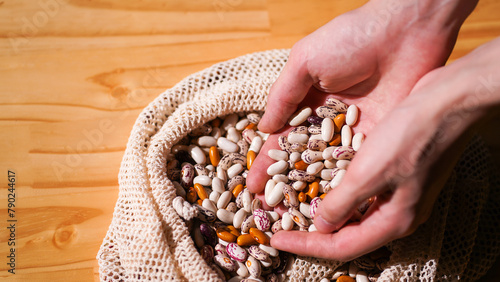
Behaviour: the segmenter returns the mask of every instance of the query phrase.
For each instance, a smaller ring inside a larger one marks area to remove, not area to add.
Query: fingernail
[[[337,230],[336,226],[333,224],[325,220],[321,215],[317,215],[315,218],[314,222],[315,226],[319,232],[326,233],[330,233],[336,230]]]

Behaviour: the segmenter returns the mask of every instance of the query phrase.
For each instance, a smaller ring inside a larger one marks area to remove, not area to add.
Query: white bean
[[[202,136],[198,138],[198,145],[203,147],[207,147],[216,146],[217,144],[217,139],[211,136]]]
[[[309,135],[305,134],[289,134],[288,137],[288,142],[292,144],[294,143],[305,144],[307,143],[309,139]]]
[[[246,126],[250,124],[249,120],[246,118],[241,119],[239,122],[236,123],[235,128],[240,131],[243,131],[244,130]]]
[[[223,222],[227,224],[231,224],[233,223],[234,213],[231,212],[224,209],[219,209],[217,212],[217,218]]]
[[[329,160],[333,159],[333,158],[332,154],[336,147],[334,146],[329,146],[331,147],[327,147],[322,153],[322,156],[324,160]]]
[[[268,175],[272,176],[283,173],[284,171],[288,169],[288,162],[281,160],[283,161],[279,161],[269,166],[267,170]]]
[[[297,152],[292,152],[289,157],[290,161],[294,163],[295,163],[301,160],[301,153]]]
[[[208,186],[212,185],[212,180],[209,176],[203,175],[198,175],[200,176],[196,176],[193,180],[193,184],[201,184],[203,186]]]
[[[264,133],[260,131],[257,130],[256,133],[261,137],[263,141],[266,141],[270,134],[268,133]]]
[[[301,124],[306,121],[308,117],[312,114],[312,109],[309,107],[305,107],[301,109],[293,114],[289,120],[289,125],[292,126],[297,126]]]
[[[310,142],[312,140],[320,140],[324,141],[321,134],[313,134],[315,135],[311,135],[309,138]]]
[[[330,183],[330,187],[333,188],[334,188],[340,184],[346,172],[347,171],[342,169],[337,172],[335,176]]]
[[[279,255],[279,251],[276,249],[270,246],[265,245],[261,244],[258,247],[262,250],[269,254],[270,256],[275,257]]]
[[[226,191],[222,193],[217,202],[217,208],[220,209],[225,209],[231,200],[232,198],[232,194],[230,191]]]
[[[340,168],[341,169],[347,169],[351,161],[347,160],[338,160],[336,163],[336,167]]]
[[[283,230],[287,230],[288,231],[292,229],[294,225],[294,222],[292,218],[288,212],[284,212],[282,216],[282,226]]]
[[[315,175],[319,173],[324,167],[324,166],[323,162],[319,161],[321,162],[316,162],[312,164],[311,164],[307,167],[306,172],[311,175]]]
[[[239,209],[235,214],[233,218],[233,226],[236,228],[241,228],[241,225],[248,214],[244,209]]]
[[[205,166],[205,170],[206,169],[210,172],[215,171],[215,167],[214,166],[210,164],[210,165]]]
[[[357,122],[358,116],[359,111],[357,106],[355,105],[350,105],[347,110],[346,117],[346,124],[350,126],[354,125]]]
[[[307,183],[302,181],[295,181],[292,185],[293,189],[297,191],[302,191],[307,185]]]
[[[270,149],[268,152],[268,156],[272,159],[278,161],[282,160],[287,161],[288,159],[288,153],[285,151],[280,150],[276,149]]]
[[[332,139],[334,135],[334,123],[332,119],[328,118],[324,118],[322,122],[321,129],[321,134],[323,141],[330,142]]]
[[[218,178],[223,182],[221,183],[226,183],[228,180],[227,174],[225,170],[219,166],[218,165],[216,170],[217,174],[217,178]]]
[[[217,211],[217,207],[215,205],[210,199],[207,198],[203,200],[202,205],[205,208],[213,212],[214,213],[218,212]]]
[[[267,204],[271,207],[273,207],[279,204],[283,199],[284,198],[283,189],[286,184],[282,182],[277,183],[272,180],[268,180],[266,184],[265,191],[265,200]]]
[[[311,218],[310,211],[310,205],[307,203],[300,203],[299,208],[299,209],[302,214],[308,218]]]
[[[330,159],[332,160],[325,160],[324,162],[325,168],[330,169],[332,169],[336,167],[336,160]]]
[[[237,163],[237,164],[232,165],[227,171],[227,174],[228,178],[231,178],[237,175],[238,175],[245,169],[242,164]]]
[[[184,197],[186,196],[186,192],[180,183],[176,181],[173,181],[173,184],[176,190],[176,194],[180,196]]]
[[[321,172],[321,178],[324,180],[332,180],[332,173],[333,169],[323,169]]]
[[[218,146],[225,151],[232,153],[234,153],[238,152],[239,148],[239,146],[235,143],[224,137],[220,137],[219,139],[218,137],[217,144]]]
[[[351,145],[352,137],[352,131],[350,126],[348,125],[344,125],[341,130],[341,140],[342,146],[349,146]]]
[[[225,189],[223,181],[218,177],[214,177],[212,180],[212,189],[220,194],[224,193]]]
[[[352,146],[355,151],[358,151],[360,148],[363,142],[364,142],[365,136],[363,133],[359,132],[355,134],[352,139]]]
[[[233,282],[239,282],[241,281],[241,277],[247,277],[250,275],[247,268],[244,263],[237,261],[236,261],[238,265],[238,270],[237,268],[236,273],[239,275],[230,279],[228,282],[232,282],[230,281],[233,280]],[[237,279],[234,279],[235,278]]]
[[[215,203],[217,203],[220,197],[221,193],[218,193],[220,192],[214,190],[214,191],[211,192],[209,196],[209,199]],[[212,186],[213,188],[213,185]]]
[[[266,211],[266,213],[271,222],[274,222],[280,219],[280,215],[277,212],[273,211]]]
[[[234,127],[230,127],[227,132],[227,139],[235,143],[236,143],[240,140],[241,136],[240,135]]]
[[[283,174],[277,174],[272,177],[272,178],[276,183],[281,182],[283,182],[288,183],[289,181],[288,176]]]
[[[253,198],[250,193],[246,188],[242,193],[243,193],[242,196],[243,209],[247,212],[250,213],[251,211],[251,209]]]
[[[262,138],[259,136],[255,136],[257,137],[254,137],[250,145],[249,150],[253,151],[257,153],[259,153],[261,148],[263,144]]]
[[[201,150],[201,148],[197,146],[190,146],[189,148],[189,152],[194,161],[198,164],[205,164],[206,162],[206,156],[203,150]]]

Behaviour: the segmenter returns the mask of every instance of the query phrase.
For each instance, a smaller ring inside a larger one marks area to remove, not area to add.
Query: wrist
[[[473,10],[477,3],[477,0],[451,0],[447,1],[425,0],[372,0],[365,5],[371,14],[373,25],[386,25],[386,35],[388,40],[394,40],[406,36],[414,36],[429,40],[436,39],[438,44],[447,46],[450,52],[453,47],[460,28],[465,20]]]

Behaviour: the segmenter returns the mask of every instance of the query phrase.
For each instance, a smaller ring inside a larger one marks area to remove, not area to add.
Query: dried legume
[[[357,122],[359,111],[355,105],[348,106],[337,99],[328,98],[325,105],[313,110],[307,107],[300,110],[290,118],[290,125],[294,127],[287,135],[278,136],[279,150],[268,150],[268,156],[276,162],[269,166],[267,172],[272,178],[265,184],[264,197],[267,205],[273,207],[282,203],[289,209],[280,217],[278,213],[263,210],[261,201],[253,196],[245,186],[245,178],[268,135],[258,131],[257,125],[260,120],[260,113],[232,114],[205,124],[194,130],[173,147],[167,158],[167,176],[173,181],[178,197],[171,203],[179,216],[190,222],[188,226],[202,257],[222,277],[240,276],[233,281],[244,278],[249,281],[276,281],[279,273],[283,279],[283,271],[293,257],[268,246],[273,234],[281,230],[302,230],[312,232],[316,230],[312,223],[319,204],[326,193],[340,184],[347,167],[364,140],[363,133],[353,134],[351,126]],[[366,277],[373,278],[372,272],[379,269],[388,260],[386,256],[382,259],[362,260],[351,263],[352,272],[344,272],[362,281]],[[368,209],[374,198],[369,198],[357,208],[362,214]],[[365,273],[355,270],[360,267]]]

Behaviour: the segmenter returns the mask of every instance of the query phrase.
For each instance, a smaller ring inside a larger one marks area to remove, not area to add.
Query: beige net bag
[[[112,222],[97,256],[99,263],[101,281],[218,281],[218,276],[205,262],[198,253],[183,220],[178,216],[171,203],[176,195],[175,188],[166,175],[166,157],[172,146],[193,129],[217,117],[236,112],[260,111],[265,109],[268,90],[285,64],[288,56],[288,50],[272,50],[248,55],[217,64],[188,77],[162,94],[143,110],[133,128],[121,166],[119,176],[120,191]],[[500,217],[498,180],[492,177],[492,169],[485,147],[477,137],[469,146],[440,196],[430,220],[419,228],[413,235],[390,243],[388,247],[393,253],[378,281],[399,281],[476,280],[489,269],[500,250]],[[289,273],[290,281],[318,281],[322,278],[329,278],[342,263],[334,261],[302,257],[297,257]]]

